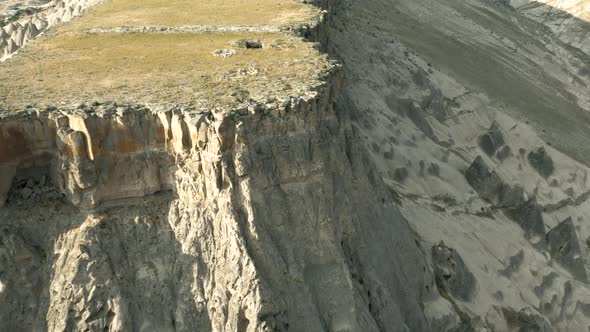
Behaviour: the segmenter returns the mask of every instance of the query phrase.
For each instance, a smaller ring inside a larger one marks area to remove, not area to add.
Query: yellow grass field
[[[158,32],[138,33],[87,33],[88,29],[127,26],[157,26],[174,27],[192,25],[255,26],[292,26],[313,20],[319,13],[317,9],[293,0],[109,0],[93,8],[83,16],[60,26],[29,44],[11,59],[0,65],[0,106],[16,108],[31,104],[77,103],[109,100],[119,102],[169,104],[198,102],[221,107],[227,107],[254,97],[258,100],[273,95],[289,96],[299,94],[313,84],[319,73],[329,67],[327,57],[319,53],[313,46],[292,35],[283,33],[162,33]],[[237,41],[245,39],[262,41],[264,47],[259,49],[239,48]],[[237,54],[226,58],[213,56],[214,51],[231,48]]]
[[[189,25],[228,25],[267,26],[284,26],[295,25],[308,22],[318,15],[318,10],[310,6],[291,0],[151,0],[108,0],[103,4],[99,5],[91,10],[87,15],[69,24],[65,29],[70,30],[100,28],[108,28],[122,26],[166,26],[171,27]]]
[[[286,91],[308,83],[316,71],[327,65],[326,59],[308,43],[303,43],[297,38],[281,34],[195,34],[183,33],[75,34],[69,33],[42,38],[0,67],[0,104],[18,105],[24,102],[44,104],[61,101],[79,101],[108,100],[134,102],[181,103],[204,99],[224,104],[233,103],[247,92],[259,91]],[[261,49],[241,49],[233,47],[236,41],[243,38],[261,39],[265,46]],[[212,51],[232,47],[239,52],[231,58],[214,57]]]

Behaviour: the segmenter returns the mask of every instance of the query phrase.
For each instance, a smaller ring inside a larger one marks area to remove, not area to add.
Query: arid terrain
[[[47,1],[0,1],[0,331],[590,331],[590,1],[472,0],[379,0],[373,1],[215,0],[209,1],[55,0]]]

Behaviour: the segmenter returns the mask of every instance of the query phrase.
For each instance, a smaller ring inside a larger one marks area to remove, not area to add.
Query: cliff
[[[349,119],[332,108],[342,80],[336,69],[316,97],[308,99],[293,99],[277,108],[238,112],[194,114],[185,110],[155,111],[130,107],[100,106],[85,110],[46,110],[9,114],[2,119],[2,141],[11,148],[2,150],[3,192],[8,201],[3,212],[3,242],[8,251],[3,257],[3,266],[12,267],[4,280],[2,321],[6,330],[27,326],[32,329],[183,330],[361,330],[369,323],[375,328],[403,321],[409,328],[426,328],[417,298],[437,297],[424,290],[407,297],[408,289],[422,290],[425,283],[434,287],[408,225],[395,208],[394,198],[381,183],[356,144]],[[23,287],[12,288],[24,279]]]
[[[590,78],[581,72],[590,61],[578,38],[588,30],[583,20],[566,17],[580,29],[571,34],[533,16],[550,8],[524,5],[522,1],[391,1],[364,3],[344,0],[320,2],[325,13],[301,3],[194,1],[164,4],[149,0],[138,6],[127,0],[112,0],[97,6],[78,19],[54,27],[0,66],[0,330],[59,331],[564,331],[585,329],[589,323],[588,248],[590,210],[586,137],[580,134],[588,124],[586,87]]]

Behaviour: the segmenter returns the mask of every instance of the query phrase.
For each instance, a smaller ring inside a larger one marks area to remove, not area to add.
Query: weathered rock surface
[[[501,196],[506,186],[498,174],[485,163],[484,159],[480,156],[478,156],[465,172],[465,176],[468,182],[481,197],[495,204],[499,203],[501,200]]]
[[[23,112],[4,116],[0,123],[2,141],[11,143],[0,147],[0,165],[9,172],[2,172],[8,204],[0,212],[3,223],[12,226],[18,238],[27,234],[27,245],[36,248],[38,263],[21,266],[35,284],[34,291],[15,297],[0,308],[0,329],[9,329],[19,321],[35,330],[126,330],[285,331],[427,330],[430,323],[420,310],[420,303],[440,298],[436,290],[422,291],[434,282],[428,263],[416,245],[413,233],[395,206],[393,198],[367,163],[346,115],[331,107],[338,88],[339,76],[335,77],[313,100],[295,100],[282,112],[192,114],[186,110],[161,111],[106,105],[84,110],[47,110]],[[41,195],[38,203],[24,201],[28,209],[18,209],[18,197],[23,195],[22,180],[30,181],[35,189],[43,176],[64,196]],[[7,269],[0,279],[7,290],[19,288],[19,269]],[[18,262],[17,248],[26,244],[8,244],[5,261]]]
[[[570,216],[553,229],[551,229],[547,235],[548,250],[552,258],[572,273],[575,278],[581,281],[588,282],[587,274],[576,230]]]
[[[468,182],[482,198],[488,201],[494,206],[501,209],[524,230],[527,237],[535,242],[542,241],[545,235],[545,226],[542,214],[543,210],[537,201],[536,197],[527,199],[523,188],[518,185],[511,186],[505,183],[495,171],[489,168],[481,156],[478,156],[466,171],[465,176]]]
[[[520,332],[547,332],[554,331],[549,321],[533,309],[531,308],[524,308],[517,312],[510,310],[504,309],[504,313],[507,318],[510,327]]]
[[[476,293],[477,289],[477,281],[474,276],[464,262],[460,255],[454,249],[447,247],[444,243],[440,243],[432,247],[432,258],[434,266],[434,273],[437,286],[442,293],[462,301],[468,301],[472,300]]]
[[[529,162],[534,169],[542,176],[546,178],[553,174],[554,170],[554,165],[553,161],[544,148],[542,147],[537,150],[529,152],[527,157]]]
[[[333,12],[325,22],[330,32],[315,30],[324,47],[344,60],[344,82],[338,72],[313,95],[231,111],[115,105],[36,109],[0,114],[0,160],[0,286],[0,330],[65,331],[582,331],[588,327],[590,291],[582,275],[588,250],[577,240],[588,238],[587,167],[547,145],[527,126],[502,113],[509,107],[541,117],[534,124],[550,122],[549,134],[559,148],[586,151],[576,121],[586,130],[584,112],[573,120],[563,115],[583,107],[586,77],[572,73],[586,64],[585,55],[555,40],[550,30],[523,17],[505,1],[422,1],[406,0],[365,3],[343,0],[322,3]],[[553,221],[566,215],[574,217],[545,233]]]
[[[519,224],[524,231],[527,238],[532,239],[536,242],[544,240],[545,228],[542,212],[542,208],[538,203],[535,197],[515,205],[504,209],[510,218]]]
[[[32,312],[31,308],[37,308],[39,304],[39,299],[37,295],[40,290],[41,276],[38,272],[43,269],[44,253],[41,248],[31,245],[30,239],[24,238],[14,226],[1,225],[0,230],[0,285],[0,302],[3,308],[0,312],[0,317],[2,329],[7,331],[32,330],[32,325],[36,318],[36,312]]]
[[[6,197],[7,184],[12,182],[12,177],[30,173],[40,176],[50,177],[72,203],[82,208],[94,208],[103,202],[123,198],[138,197],[169,189],[169,181],[166,167],[170,159],[169,154],[166,150],[166,133],[163,125],[170,126],[178,119],[170,113],[159,115],[146,111],[123,112],[119,115],[116,108],[103,109],[95,113],[75,112],[70,113],[48,110],[10,115],[2,120],[0,128],[0,136],[6,144],[4,148],[0,148],[0,165],[5,171],[2,181],[4,190],[0,195]],[[169,123],[162,123],[160,117],[171,118]],[[182,135],[190,135],[186,132],[178,131]]]
[[[454,298],[449,311],[448,303],[425,304],[425,313],[439,317],[440,331],[482,330],[499,331],[544,330],[567,331],[588,329],[588,318],[576,303],[589,295],[588,286],[574,279],[559,263],[552,264],[547,251],[546,231],[569,214],[580,239],[589,237],[587,225],[589,207],[584,194],[588,189],[588,145],[588,75],[580,75],[590,63],[590,58],[579,36],[587,36],[590,30],[587,21],[559,10],[563,7],[578,7],[578,13],[584,13],[583,1],[495,1],[465,0],[418,1],[408,0],[365,2],[341,0],[329,2],[332,13],[328,48],[333,56],[343,59],[346,80],[343,98],[339,104],[350,109],[355,125],[373,160],[392,191],[399,195],[400,209],[429,248],[444,240],[445,245],[456,250],[477,281],[478,291],[467,304]],[[531,150],[535,154],[541,145],[553,162],[553,172],[543,172],[545,161],[531,163],[527,155]],[[433,163],[440,166],[440,176],[428,176],[427,165]],[[399,177],[401,168],[407,169],[407,176]],[[582,257],[587,260],[587,248],[582,248]],[[536,308],[527,312],[517,315],[524,308]],[[443,195],[451,196],[453,200],[439,199]]]
[[[495,120],[492,125],[488,131],[479,137],[479,144],[483,151],[489,156],[493,156],[505,143],[502,131],[498,123]]]

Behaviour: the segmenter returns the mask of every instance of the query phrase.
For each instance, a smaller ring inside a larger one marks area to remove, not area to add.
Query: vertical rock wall
[[[186,110],[156,111],[126,107],[102,106],[95,109],[30,111],[6,116],[0,121],[0,135],[6,144],[0,154],[3,196],[9,198],[0,215],[6,222],[2,227],[7,239],[0,246],[4,269],[0,279],[5,288],[0,311],[0,329],[9,329],[17,325],[50,330],[93,330],[314,331],[426,330],[437,321],[427,321],[422,309],[423,303],[439,301],[431,269],[405,220],[398,212],[392,194],[384,186],[358,144],[347,114],[333,108],[342,76],[336,73],[314,97],[287,100],[272,107],[197,114]],[[63,198],[17,194],[33,183],[34,189],[42,176],[49,177]]]

